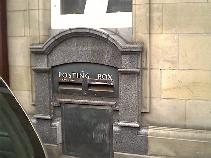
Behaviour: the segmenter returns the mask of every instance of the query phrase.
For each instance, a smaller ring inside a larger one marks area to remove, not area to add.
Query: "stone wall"
[[[209,20],[211,16],[211,3],[207,0],[134,0],[133,7],[134,16],[133,17],[134,24],[133,25],[133,39],[138,42],[144,41],[145,49],[143,65],[144,70],[144,106],[142,110],[144,112],[143,117],[143,124],[147,126],[157,126],[155,127],[149,127],[148,136],[148,155],[157,155],[171,157],[201,157],[206,158],[210,157],[210,132],[211,126],[210,122],[211,118],[211,57],[210,49],[211,47],[211,21]],[[183,144],[182,149],[180,144]]]
[[[136,0],[134,3],[134,26],[133,30],[134,34],[134,40],[139,41],[144,41],[146,49],[145,52],[145,61],[147,61],[144,66],[146,68],[145,73],[145,88],[150,85],[150,95],[144,94],[145,98],[151,97],[151,105],[148,107],[145,103],[145,108],[150,112],[144,115],[145,124],[179,127],[205,129],[211,129],[211,124],[207,120],[211,119],[210,109],[211,111],[211,59],[210,61],[211,55],[210,51],[211,45],[211,21],[209,20],[211,16],[211,4],[206,0],[150,0],[150,4],[148,0]],[[146,78],[150,76],[150,80]]]
[[[41,43],[45,41],[48,37],[48,30],[50,26],[50,0],[7,0],[7,10],[8,32],[8,42],[9,62],[10,84],[11,89],[15,94],[23,106],[27,113],[34,113],[34,108],[32,105],[33,101],[33,97],[32,90],[33,90],[31,73],[30,52],[29,47],[31,43]]]

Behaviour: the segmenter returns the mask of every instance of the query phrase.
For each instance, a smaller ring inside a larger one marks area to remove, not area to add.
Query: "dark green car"
[[[4,79],[0,78],[0,158],[46,158],[45,152],[36,132],[35,131],[29,119],[21,106],[11,91],[3,80]]]

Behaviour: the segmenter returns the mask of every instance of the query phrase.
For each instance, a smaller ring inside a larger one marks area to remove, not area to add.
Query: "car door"
[[[0,78],[0,158],[46,158],[45,152],[38,136],[29,119],[21,106],[9,88],[3,80],[4,79]]]

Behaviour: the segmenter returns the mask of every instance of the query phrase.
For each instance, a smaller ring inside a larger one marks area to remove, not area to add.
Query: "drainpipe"
[[[8,56],[7,39],[7,24],[6,7],[6,0],[0,0],[0,75],[7,83],[8,85],[9,83],[9,73]]]

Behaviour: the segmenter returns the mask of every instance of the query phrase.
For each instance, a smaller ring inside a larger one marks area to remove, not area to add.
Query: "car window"
[[[46,157],[41,143],[33,127],[18,101],[17,100],[7,86],[4,81],[0,78],[0,158],[44,158]]]

